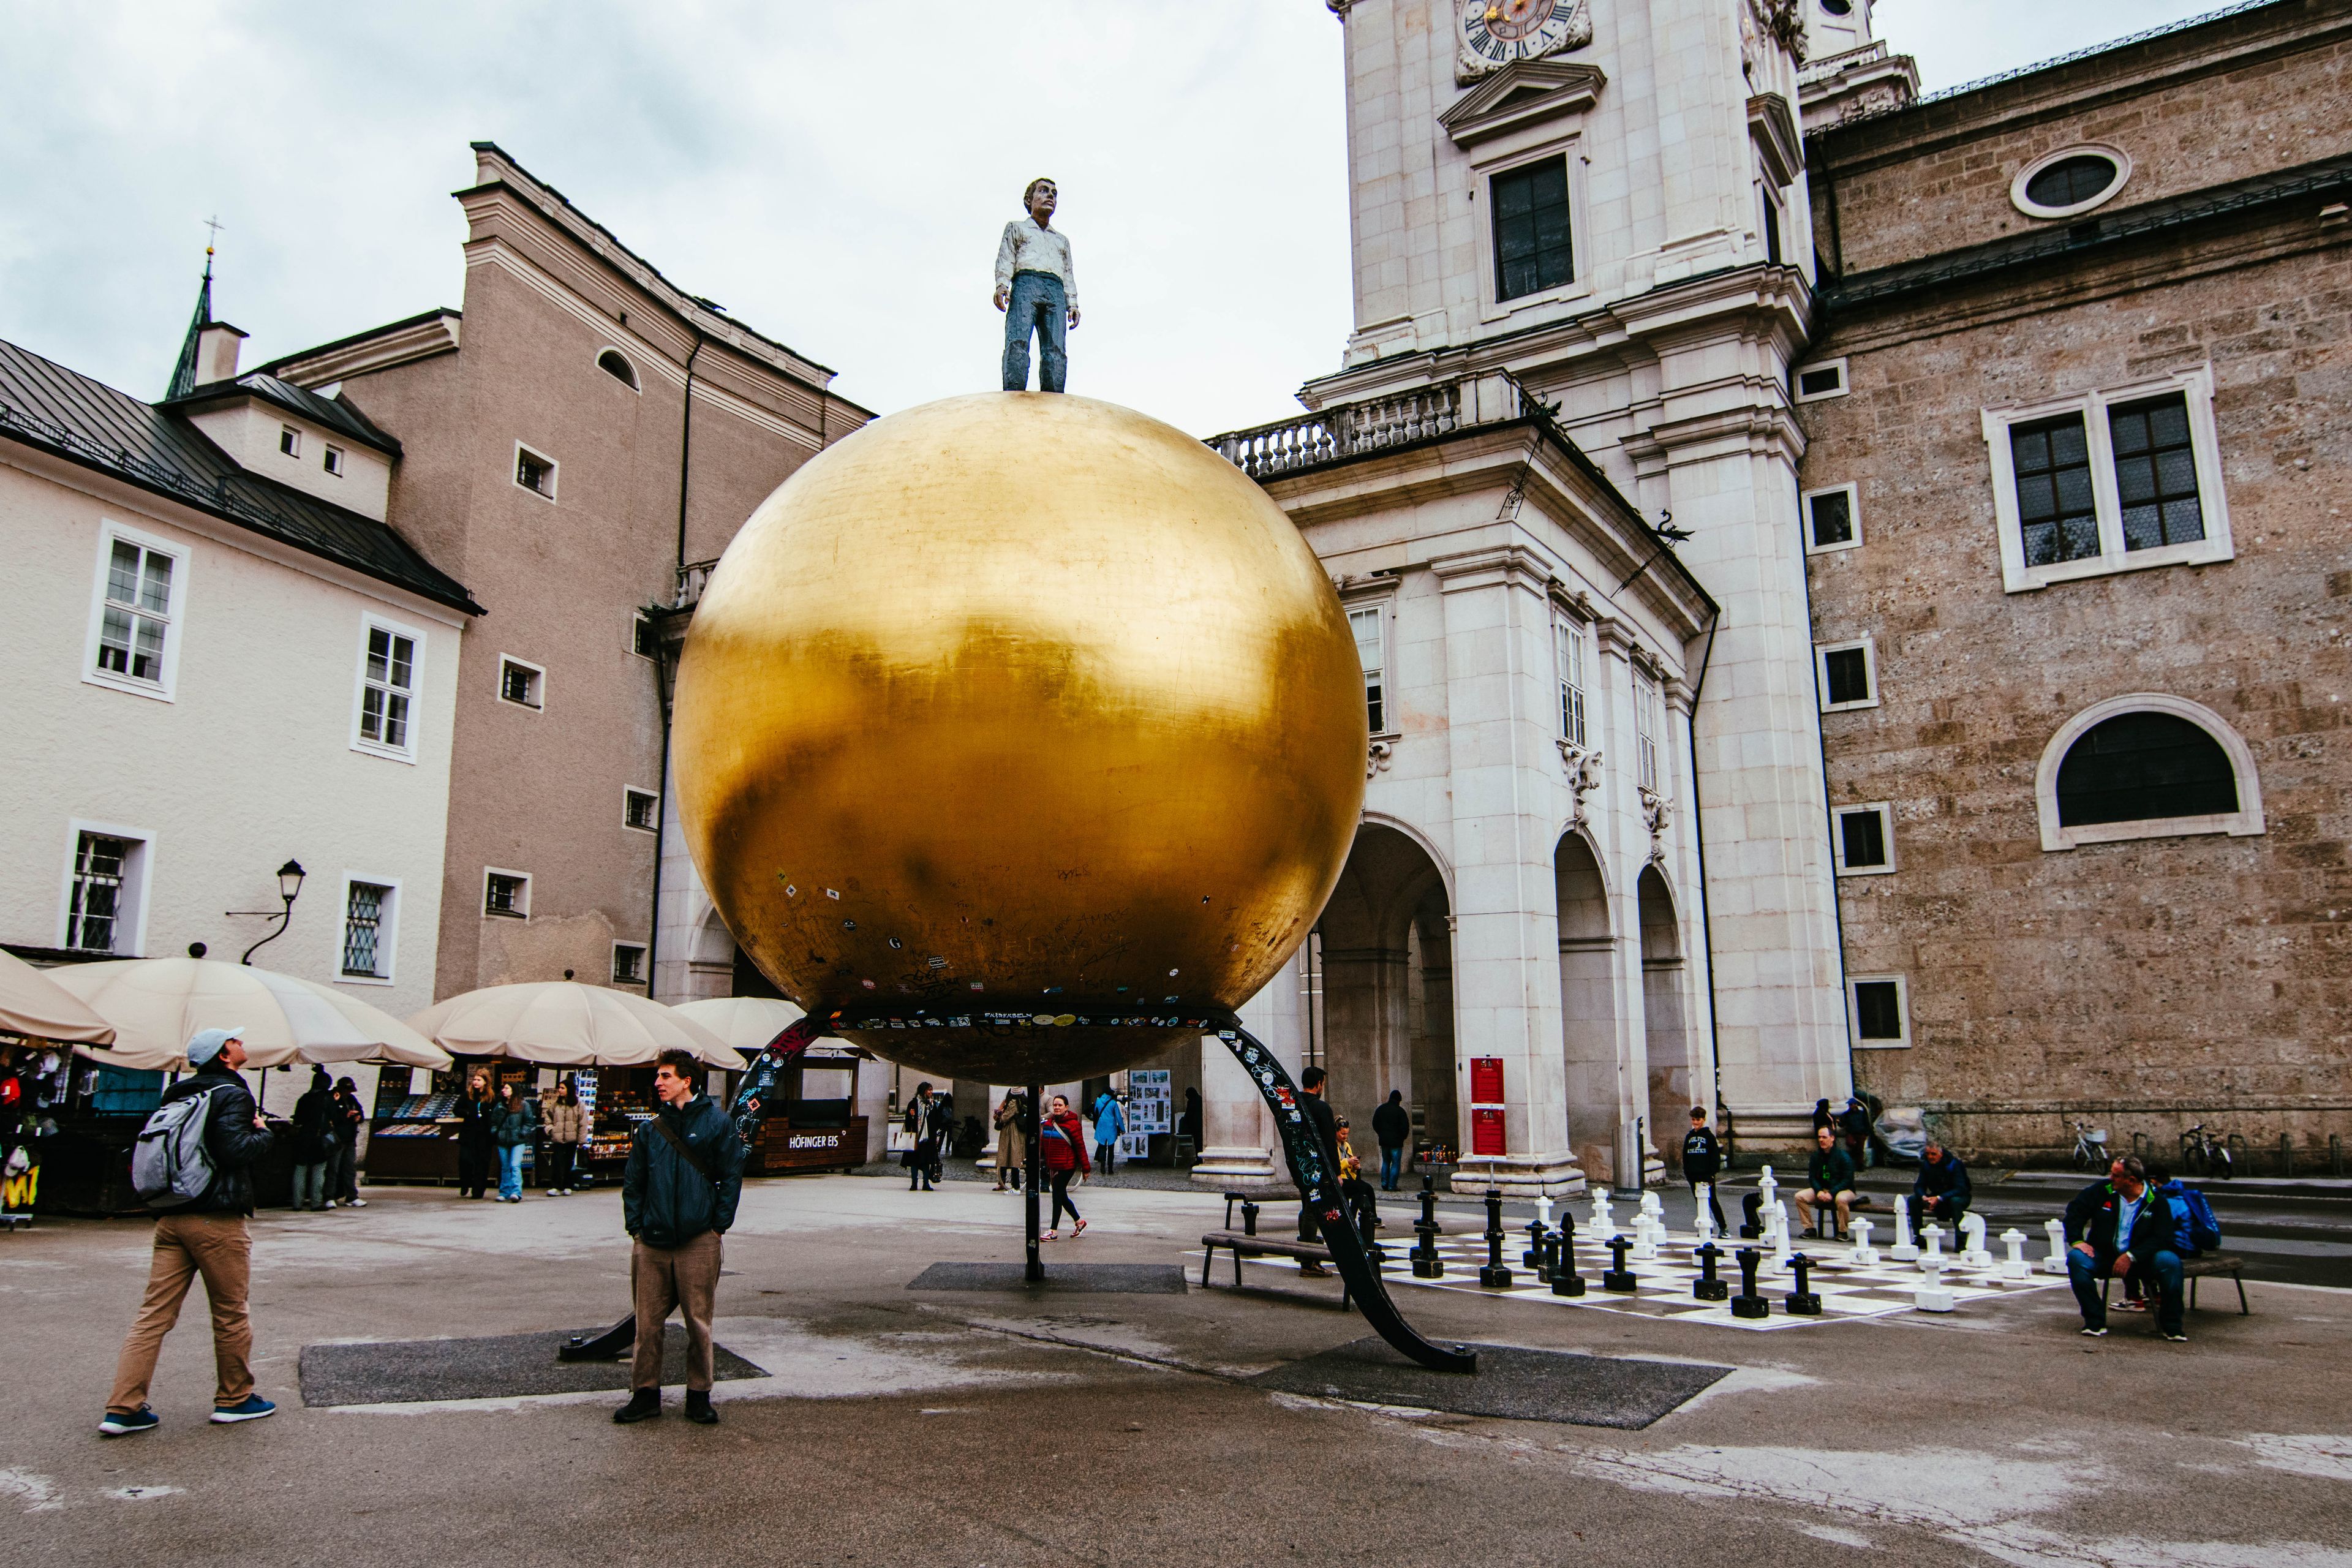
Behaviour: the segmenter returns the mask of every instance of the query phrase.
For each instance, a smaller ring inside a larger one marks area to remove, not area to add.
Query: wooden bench
[[[1328,1248],[1320,1242],[1304,1242],[1224,1230],[1207,1233],[1202,1237],[1204,1252],[1202,1286],[1206,1289],[1215,1250],[1222,1247],[1232,1253],[1235,1288],[1242,1286],[1241,1264],[1244,1256],[1275,1256],[1329,1266],[1334,1262]],[[1340,1275],[1343,1310],[1350,1304],[1351,1297],[1344,1274]]]
[[[2242,1279],[2245,1259],[2242,1256],[2226,1252],[2199,1253],[2182,1260],[2182,1274],[2187,1285],[2187,1305],[2191,1310],[2198,1308],[2197,1281],[2205,1277],[2226,1277],[2235,1285],[2240,1300],[2242,1315],[2251,1315]],[[2103,1281],[2102,1300],[2105,1300],[2112,1288],[2113,1277],[2109,1276]]]

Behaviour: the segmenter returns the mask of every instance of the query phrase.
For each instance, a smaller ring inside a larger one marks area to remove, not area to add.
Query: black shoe
[[[660,1399],[658,1388],[634,1390],[627,1405],[615,1411],[613,1419],[619,1424],[632,1424],[657,1417],[660,1413]]]
[[[712,1406],[709,1391],[688,1390],[685,1401],[685,1416],[690,1422],[701,1425],[716,1425],[719,1419]]]

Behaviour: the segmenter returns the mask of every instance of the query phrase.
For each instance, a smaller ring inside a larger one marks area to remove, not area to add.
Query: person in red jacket
[[[1073,1238],[1084,1232],[1087,1223],[1068,1198],[1067,1188],[1074,1175],[1091,1170],[1085,1145],[1085,1127],[1064,1096],[1055,1095],[1040,1127],[1041,1152],[1051,1184],[1053,1204],[1049,1227],[1041,1239],[1057,1240],[1060,1218],[1066,1208],[1074,1223],[1071,1233]]]

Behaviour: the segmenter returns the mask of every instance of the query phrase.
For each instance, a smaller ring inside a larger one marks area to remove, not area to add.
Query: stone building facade
[[[1867,60],[1820,61],[1807,167],[1823,276],[1795,393],[1814,641],[1844,654],[1858,680],[1822,720],[1859,1081],[1890,1102],[1920,1105],[1966,1149],[2063,1154],[2076,1118],[2171,1149],[2186,1123],[2217,1124],[2273,1157],[2282,1133],[2313,1157],[2352,1104],[2347,924],[2352,924],[2347,560],[2345,513],[2352,391],[2352,7],[2335,0],[2280,0],[1895,110],[1843,118],[1836,79]]]

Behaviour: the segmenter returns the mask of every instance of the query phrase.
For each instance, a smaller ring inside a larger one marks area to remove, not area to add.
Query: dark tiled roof
[[[257,370],[230,381],[200,384],[182,397],[168,400],[163,406],[174,412],[249,395],[343,434],[357,442],[397,458],[401,452],[400,443],[340,398],[325,397]]]
[[[485,613],[459,584],[434,567],[385,524],[245,471],[170,406],[152,405],[0,340],[0,437],[39,448],[436,602],[474,614]]]

